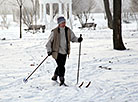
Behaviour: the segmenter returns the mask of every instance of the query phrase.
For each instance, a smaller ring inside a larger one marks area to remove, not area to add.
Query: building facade
[[[56,24],[56,22],[54,22],[53,12],[53,8],[54,4],[57,4],[58,6],[58,14],[57,12],[56,17],[61,16],[61,15],[65,17],[68,25],[72,27],[72,22],[71,24],[72,18],[72,0],[40,0],[40,21],[47,26],[45,27],[48,28],[54,27],[52,26]],[[46,6],[48,4],[49,6],[49,16],[48,18]]]

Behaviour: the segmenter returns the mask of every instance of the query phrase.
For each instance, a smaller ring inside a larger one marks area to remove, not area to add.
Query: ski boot
[[[51,78],[53,81],[57,81],[57,77],[59,76],[55,75]]]

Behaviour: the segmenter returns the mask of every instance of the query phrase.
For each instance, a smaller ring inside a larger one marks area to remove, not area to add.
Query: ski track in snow
[[[78,63],[78,52],[79,44],[77,43],[71,44],[71,54],[69,59],[67,59],[66,68],[66,82],[70,87],[59,86],[58,84],[51,81],[50,79],[54,72],[56,65],[55,61],[50,56],[30,78],[27,83],[24,83],[23,80],[25,78],[32,72],[47,55],[47,50],[46,52],[45,46],[48,36],[49,35],[31,34],[26,34],[23,39],[16,39],[8,38],[7,40],[3,41],[0,40],[0,74],[1,81],[0,84],[0,102],[138,102],[138,68],[137,70],[138,63],[138,49],[137,45],[138,43],[138,39],[136,35],[137,33],[133,34],[133,36],[130,36],[129,32],[126,31],[125,39],[126,45],[129,49],[124,51],[117,51],[112,49],[111,41],[112,43],[111,34],[111,30],[103,30],[95,30],[97,31],[89,30],[91,31],[85,30],[77,30],[76,33],[78,37],[81,32],[83,35],[84,40],[82,43],[81,59],[80,74],[79,84],[84,81],[84,85],[80,88],[76,84],[76,79]],[[86,89],[85,87],[90,80],[91,82],[90,86]],[[110,68],[112,70],[102,69],[99,66]]]
[[[137,58],[133,57],[136,55],[132,55],[130,59],[127,59],[128,55],[122,55],[120,56],[116,56],[112,57],[112,56],[104,58],[94,58],[89,61],[83,61],[83,59],[80,60],[82,60],[80,74],[80,79],[82,79],[86,82],[88,81],[92,81],[92,86],[91,84],[89,89],[93,89],[93,93],[87,89],[83,89],[85,88],[83,86],[81,90],[73,85],[68,88],[60,87],[58,87],[55,83],[54,85],[51,81],[45,82],[41,81],[35,85],[36,84],[34,83],[39,82],[40,79],[50,80],[47,78],[45,79],[45,75],[46,73],[41,75],[41,70],[38,71],[40,75],[38,78],[38,73],[33,76],[33,77],[28,80],[31,82],[26,83],[26,84],[22,82],[22,78],[18,79],[17,78],[18,76],[15,77],[14,81],[11,82],[6,85],[4,85],[0,86],[0,92],[8,90],[12,90],[16,87],[18,89],[14,90],[20,93],[20,94],[12,99],[12,97],[2,96],[4,97],[3,101],[7,102],[9,101],[14,102],[14,98],[17,100],[23,99],[26,100],[32,99],[37,100],[39,99],[35,99],[35,96],[42,98],[43,97],[49,97],[45,99],[50,102],[61,102],[67,100],[71,100],[69,101],[73,102],[81,100],[82,102],[86,100],[86,97],[89,102],[101,102],[105,101],[105,102],[114,100],[116,101],[121,100],[127,98],[126,102],[127,101],[134,101],[138,98],[134,96],[137,95],[138,90],[138,83],[132,83],[132,82],[121,84],[124,82],[120,81],[116,81],[114,82],[110,80],[106,80],[98,79],[101,75],[108,72],[112,72],[112,69],[111,71],[106,70],[97,68],[99,65],[106,66],[111,66],[120,62],[117,61],[119,60],[123,60],[123,62],[121,61],[121,64],[125,64],[125,63],[130,61],[131,60],[135,60],[132,62],[134,63],[130,62],[130,64],[136,64],[137,62]],[[31,47],[27,47],[25,50],[28,55],[29,56],[30,56],[32,60],[30,61],[34,61],[37,63],[40,61],[41,55],[44,51],[40,48],[39,43],[38,44]],[[138,75],[138,70],[136,69],[137,70],[132,70],[132,73],[134,73],[134,75],[122,77],[122,79],[126,80],[132,77],[132,78],[136,75]],[[118,70],[114,69],[113,70],[115,72],[125,73],[130,73],[131,70],[124,70],[123,68]],[[77,67],[77,66],[76,62],[72,62],[72,66]],[[67,66],[69,69],[69,71],[73,70],[69,68],[71,68],[68,63]],[[40,69],[42,69],[46,66],[46,62]],[[69,90],[73,91],[72,95],[68,96],[70,94]],[[57,93],[63,93],[61,92],[65,93],[57,96],[56,97]],[[82,57],[88,56],[86,55],[82,55]],[[109,63],[110,59],[113,63]],[[81,97],[79,96],[83,96],[79,99],[76,97]],[[21,93],[20,92],[24,90],[26,91]],[[15,52],[11,54],[16,54],[16,52]],[[53,63],[51,62],[47,63],[49,64]],[[63,97],[63,94],[65,98],[60,98]],[[90,67],[92,71],[89,70]],[[40,93],[38,95],[37,91],[38,92]],[[7,77],[3,77],[4,79]],[[24,89],[24,85],[26,86]],[[54,96],[54,98],[50,98]],[[12,72],[9,71],[11,74]],[[86,72],[83,74],[81,73]],[[46,76],[49,77],[47,74]],[[43,93],[47,93],[47,94],[45,94]],[[52,93],[50,94],[48,94],[48,93]],[[70,79],[73,80],[75,79]],[[28,93],[27,95],[25,94]],[[79,93],[78,95],[76,94]]]

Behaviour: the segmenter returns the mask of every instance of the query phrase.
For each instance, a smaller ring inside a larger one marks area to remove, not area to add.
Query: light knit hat
[[[57,18],[57,23],[60,24],[67,21],[65,19],[63,16]]]

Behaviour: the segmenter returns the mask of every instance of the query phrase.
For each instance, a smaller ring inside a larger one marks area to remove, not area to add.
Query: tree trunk
[[[123,43],[122,38],[122,31],[121,16],[121,5],[122,7],[121,2],[122,4],[121,0],[114,0],[113,3],[113,19],[114,17],[113,22],[113,41],[114,49],[119,50],[125,50],[126,49]]]
[[[20,5],[20,38],[22,38],[22,5]]]
[[[108,27],[111,29],[113,29],[113,24],[111,10],[110,12],[109,0],[102,0],[104,1],[104,5],[106,14],[108,21]]]

